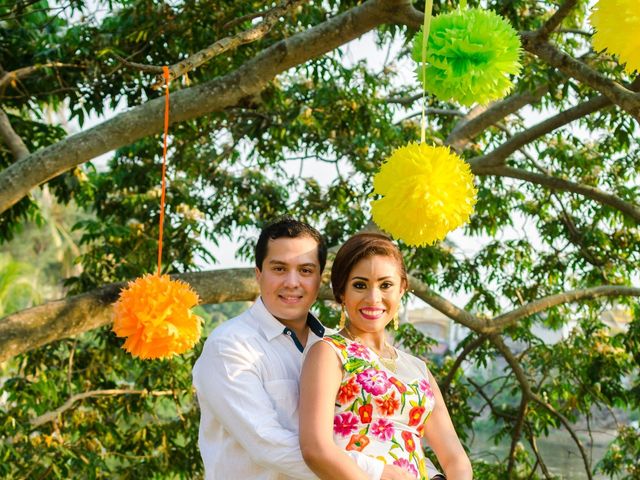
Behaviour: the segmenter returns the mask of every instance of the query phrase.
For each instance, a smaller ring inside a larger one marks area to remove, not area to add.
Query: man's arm
[[[208,350],[199,361],[193,373],[193,380],[201,410],[211,413],[244,449],[257,464],[289,476],[301,479],[315,479],[316,477],[305,464],[300,453],[298,435],[282,426],[255,366],[255,356],[246,345],[232,345],[221,342],[207,345]]]

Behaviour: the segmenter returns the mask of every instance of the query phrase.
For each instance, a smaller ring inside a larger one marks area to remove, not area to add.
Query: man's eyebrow
[[[307,262],[309,263],[305,263],[297,265],[299,267],[311,267],[318,268],[318,264],[311,262]],[[272,265],[289,265],[285,262],[280,260],[270,260],[268,263]]]

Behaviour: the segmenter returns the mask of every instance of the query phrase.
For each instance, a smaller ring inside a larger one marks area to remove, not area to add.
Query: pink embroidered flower
[[[339,414],[334,416],[334,433],[344,437],[348,436],[357,430],[359,422],[358,417],[352,412],[343,412]]]
[[[430,384],[427,379],[422,379],[419,383],[419,389],[423,392],[425,393],[425,397],[431,400],[435,399],[434,398],[434,394],[431,388]]]
[[[374,368],[368,368],[357,375],[357,381],[367,393],[369,393],[375,396],[382,395],[390,388],[391,384],[385,372],[377,370]]]
[[[409,473],[416,477],[418,476],[418,472],[415,466],[406,459],[404,458],[399,458],[393,462],[393,464],[403,469]]]
[[[356,342],[351,342],[347,348],[348,353],[352,355],[357,358],[368,360],[370,359],[370,355],[367,348],[361,344]]]
[[[371,435],[382,441],[389,441],[393,436],[394,432],[394,428],[392,422],[384,418],[380,418],[373,422],[370,427],[369,432]]]

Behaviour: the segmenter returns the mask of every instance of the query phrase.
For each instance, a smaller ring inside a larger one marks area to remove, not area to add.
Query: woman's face
[[[400,268],[396,260],[392,257],[376,255],[359,261],[350,272],[343,297],[350,324],[349,328],[357,335],[361,333],[373,333],[382,331],[393,318],[399,307],[400,300],[404,292],[404,286],[400,274]]]

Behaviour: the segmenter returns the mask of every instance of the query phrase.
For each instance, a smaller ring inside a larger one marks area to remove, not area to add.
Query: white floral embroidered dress
[[[334,421],[334,442],[346,450],[356,450],[402,468],[422,480],[428,480],[423,453],[420,443],[426,421],[434,406],[435,400],[427,375],[426,365],[417,358],[398,350],[397,372],[392,372],[382,365],[377,354],[365,346],[335,333],[323,338],[333,348],[343,364],[343,377],[337,397]]]

